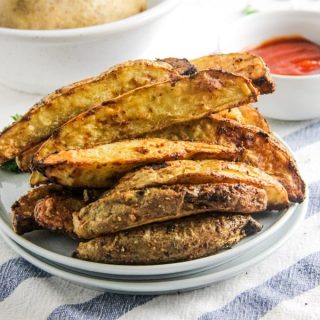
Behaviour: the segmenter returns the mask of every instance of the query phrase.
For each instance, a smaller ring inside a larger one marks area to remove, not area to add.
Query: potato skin
[[[48,195],[38,201],[34,209],[34,218],[37,224],[43,228],[49,230],[56,232],[65,234],[73,238],[77,238],[76,237],[73,232],[72,212],[79,210],[85,206],[85,202],[81,199],[70,195]]]
[[[238,108],[234,108],[222,111],[223,112],[218,113],[218,115],[224,118],[237,121],[241,124],[253,126],[257,127],[261,129],[266,132],[271,133],[271,128],[268,122],[257,109],[251,105],[245,105]]]
[[[42,143],[41,141],[40,143],[30,148],[19,154],[16,158],[16,162],[19,168],[22,172],[31,172],[32,166],[32,160],[34,155],[39,149]]]
[[[184,58],[182,59],[171,57],[163,59],[159,59],[156,61],[160,61],[165,62],[171,65],[179,74],[184,75],[192,75],[196,73],[198,71],[197,70],[193,64],[188,60]]]
[[[184,122],[203,117],[208,114],[218,112],[228,108],[235,107],[255,101],[257,97],[257,93],[249,80],[239,76],[217,70],[207,70],[190,77],[178,77],[174,80],[170,80],[142,87],[127,93],[115,99],[110,100],[77,116],[58,129],[41,147],[34,159],[35,164],[51,154],[59,151],[80,148],[89,148],[101,144],[105,144],[126,139],[134,138],[147,132],[158,130],[180,122]]]
[[[258,110],[250,105],[245,105],[237,108],[233,108],[222,111],[216,114],[224,118],[237,121],[241,124],[255,126],[265,131],[270,133],[271,129],[266,119],[262,116]],[[36,186],[41,184],[45,182],[45,177],[38,172],[36,173],[33,172],[30,181],[30,186]],[[29,151],[28,150],[16,159],[20,159],[21,163],[28,163],[31,161],[25,157],[32,157],[38,150],[37,148],[34,153],[28,155]],[[187,71],[191,64],[186,64],[179,72]],[[197,141],[197,139],[190,137],[190,141]],[[151,133],[150,137],[157,136],[156,134]],[[171,130],[169,126],[168,132]],[[147,133],[145,137],[149,136]],[[172,139],[176,140],[174,136]],[[215,142],[215,139],[211,140]],[[24,169],[23,165],[20,169],[22,168]],[[170,135],[168,138],[171,139]],[[168,59],[164,59],[165,61]],[[182,59],[178,59],[179,61]],[[211,141],[210,139],[207,141]],[[175,127],[176,125],[172,126]]]
[[[49,184],[50,185],[41,186],[37,188],[30,190],[27,194],[23,196],[15,202],[12,206],[12,226],[14,231],[18,234],[23,234],[41,228],[34,219],[34,209],[38,201],[48,195],[54,195],[52,194],[62,193],[63,187],[57,185]]]
[[[256,88],[259,90],[260,94],[266,94],[274,92],[275,86],[273,82],[268,68],[262,58],[251,53],[243,52],[241,53],[219,54],[210,55],[198,58],[191,61],[192,64],[196,67],[198,71],[208,69],[220,69],[237,74],[239,74],[251,80]]]
[[[77,1],[63,0],[1,0],[0,5],[0,26],[3,27],[21,29],[34,29],[39,30],[77,28],[107,23],[125,18],[138,13],[146,9],[147,4],[147,0],[75,0]]]
[[[224,183],[242,183],[258,187],[266,190],[268,197],[268,210],[282,210],[289,206],[288,194],[284,187],[274,178],[258,168],[242,163],[217,160],[178,160],[176,161],[170,161],[160,164],[156,164],[149,166],[143,167],[124,176],[114,188],[111,192],[142,189],[148,187],[165,185],[184,184]]]
[[[216,216],[212,214],[196,216],[161,223],[153,224],[126,231],[122,231],[112,235],[101,237],[85,242],[80,243],[73,257],[85,260],[113,264],[142,265],[162,264],[196,259],[212,255],[237,243],[246,236],[253,234],[261,230],[262,226],[250,216],[236,215],[228,215]]]
[[[242,151],[235,147],[225,147],[220,145],[208,144],[199,142],[181,141],[174,141],[166,139],[152,138],[125,140],[108,144],[97,146],[93,148],[85,149],[61,151],[57,153],[50,155],[42,161],[38,162],[35,168],[50,180],[62,185],[71,187],[94,188],[104,188],[112,186],[116,178],[118,178],[136,167],[152,163],[160,163],[167,160],[190,159],[208,159],[237,160],[238,154]]]
[[[96,77],[86,79],[72,84],[57,90],[43,99],[32,107],[24,116],[0,133],[0,164],[17,156],[49,137],[56,129],[75,116],[106,100],[114,98],[131,90],[148,84],[175,78],[178,74],[169,64],[147,60],[138,60],[134,61],[130,61],[114,66]]]
[[[251,125],[245,125],[230,119],[226,119],[220,114],[215,114],[202,119],[198,119],[188,123],[176,125],[154,133],[146,134],[147,137],[169,138],[173,140],[199,141],[232,147],[242,148],[242,152],[239,154],[238,161],[246,163],[263,170],[267,173],[274,177],[286,188],[290,201],[301,203],[305,197],[305,184],[300,174],[294,159],[288,149],[273,135]]]
[[[91,239],[102,235],[136,227],[154,222],[175,219],[190,215],[216,211],[221,212],[230,212],[246,214],[257,212],[265,211],[267,204],[267,196],[265,190],[242,184],[222,184],[183,185],[165,186],[157,188],[148,188],[140,190],[133,190],[122,192],[116,192],[103,196],[98,200],[81,209],[79,212],[74,212],[73,217],[74,232],[79,238],[86,239]]]

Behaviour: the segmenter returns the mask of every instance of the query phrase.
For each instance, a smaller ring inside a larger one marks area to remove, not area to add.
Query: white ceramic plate
[[[246,238],[230,249],[221,252],[215,255],[203,258],[185,262],[158,265],[140,266],[116,265],[91,262],[79,260],[71,257],[77,245],[77,241],[43,230],[36,231],[20,236],[14,233],[11,226],[11,205],[29,189],[28,180],[29,175],[25,174],[18,175],[4,172],[0,170],[0,229],[8,236],[23,247],[27,249],[38,256],[46,259],[67,268],[75,270],[94,273],[100,276],[104,275],[109,278],[125,278],[140,277],[143,279],[153,279],[167,277],[176,277],[182,274],[189,274],[224,264],[256,246],[263,241],[268,241],[286,222],[299,206],[297,204],[293,205],[288,209],[282,212],[270,212],[253,215],[263,226],[263,230],[257,234]],[[279,136],[279,140],[291,150]]]
[[[249,250],[257,245],[261,242],[273,237],[273,235],[289,218],[297,208],[297,204],[282,213],[275,212],[258,214],[255,216],[264,226],[263,230],[259,233],[243,240],[231,249],[222,252],[212,256],[191,261],[159,265],[141,266],[132,266],[103,264],[79,260],[71,257],[72,252],[76,249],[77,242],[61,235],[54,234],[48,231],[42,230],[36,231],[20,236],[14,233],[11,227],[11,217],[10,208],[14,201],[27,191],[28,188],[27,175],[17,175],[0,172],[0,227],[3,232],[20,245],[37,255],[53,262],[75,269],[109,275],[117,275],[123,277],[157,277],[171,274],[173,277],[182,272],[194,272],[200,269],[217,266],[230,260]]]
[[[173,293],[191,290],[207,286],[213,283],[227,279],[236,275],[263,260],[287,241],[301,223],[306,213],[308,205],[308,196],[304,203],[297,206],[293,213],[279,229],[268,240],[263,242],[229,262],[211,269],[188,276],[184,275],[178,278],[153,281],[124,281],[101,278],[96,276],[84,275],[75,271],[71,271],[47,261],[36,257],[13,241],[7,235],[3,234],[2,235],[9,246],[28,261],[38,267],[54,275],[83,286],[111,292],[131,294],[160,294]]]

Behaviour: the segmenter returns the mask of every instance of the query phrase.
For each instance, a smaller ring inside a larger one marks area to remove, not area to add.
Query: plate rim
[[[188,261],[155,265],[120,265],[99,263],[82,260],[56,253],[44,248],[25,238],[15,233],[9,225],[4,221],[0,214],[0,229],[10,238],[26,249],[48,260],[80,270],[84,270],[104,274],[109,274],[123,276],[154,276],[177,273],[177,274],[198,269],[207,267],[213,264],[217,265],[223,263],[223,261],[229,261],[262,242],[267,238],[272,236],[294,213],[297,209],[307,201],[307,195],[305,201],[300,204],[296,203],[291,205],[285,212],[280,212],[281,217],[276,221],[265,231],[259,232],[253,239],[232,248],[210,256]],[[286,142],[278,135],[274,134],[287,148],[293,157],[293,152]],[[306,183],[306,191],[308,187]],[[8,213],[4,212],[5,216]],[[0,213],[2,212],[0,207]]]
[[[193,260],[168,264],[152,265],[118,265],[108,264],[86,261],[62,255],[51,251],[37,245],[31,241],[23,237],[16,234],[0,216],[0,229],[10,238],[28,250],[46,259],[60,264],[79,269],[105,274],[125,275],[134,276],[161,275],[171,273],[177,273],[202,268],[214,263],[215,260],[221,261],[225,260],[227,261],[241,254],[269,238],[283,226],[286,222],[302,204],[295,204],[288,209],[282,216],[282,217],[273,224],[265,231],[260,233],[254,238],[252,240],[231,249],[223,251],[218,254]]]
[[[140,281],[135,281],[107,279],[71,273],[71,271],[61,269],[57,266],[51,265],[34,256],[7,235],[0,231],[0,233],[6,243],[16,252],[32,264],[49,273],[79,285],[121,294],[165,294],[191,290],[207,286],[215,282],[225,280],[234,276],[265,259],[285,243],[294,233],[300,225],[306,215],[309,201],[308,191],[305,202],[294,212],[297,215],[293,221],[289,229],[287,228],[285,232],[280,232],[281,228],[277,233],[278,237],[266,250],[254,248],[250,251],[253,257],[244,262],[228,268],[227,265],[222,271],[214,272],[214,267],[209,274],[201,275],[201,271],[198,275],[194,275],[190,277],[181,275],[186,279],[170,279],[150,281],[146,282]],[[258,245],[263,247],[263,242]],[[285,225],[281,226],[284,230]],[[293,219],[294,215],[290,217]]]

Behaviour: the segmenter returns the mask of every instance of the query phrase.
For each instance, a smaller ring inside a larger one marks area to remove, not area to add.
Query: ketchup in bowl
[[[320,74],[320,45],[317,44],[301,36],[292,36],[290,37],[283,37],[271,39],[264,42],[260,45],[247,51],[261,56],[269,67],[273,74],[299,76],[316,74]]]

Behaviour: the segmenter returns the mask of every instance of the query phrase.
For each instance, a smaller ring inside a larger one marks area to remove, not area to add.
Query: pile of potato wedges
[[[209,55],[193,60],[170,58],[155,61],[143,60],[130,61],[117,65],[98,76],[69,85],[49,95],[30,109],[24,116],[0,133],[0,165],[15,158],[21,170],[31,172],[31,190],[12,205],[13,228],[19,235],[39,229],[47,229],[80,240],[74,257],[91,261],[116,264],[160,264],[190,260],[214,254],[237,243],[245,237],[260,231],[263,226],[250,215],[254,213],[285,210],[293,203],[303,202],[305,195],[305,186],[292,156],[285,146],[273,135],[267,122],[251,104],[257,101],[259,95],[273,93],[274,86],[267,67],[261,58],[248,53]]]

